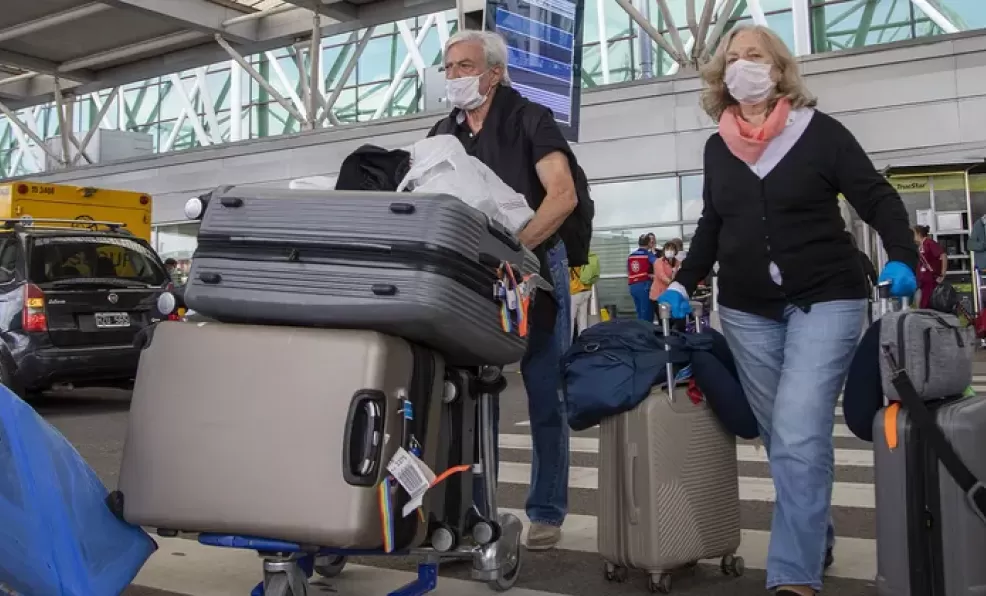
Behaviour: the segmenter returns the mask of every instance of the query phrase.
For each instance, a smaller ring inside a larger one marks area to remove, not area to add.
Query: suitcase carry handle
[[[361,390],[355,394],[351,402],[347,416],[343,441],[343,475],[347,483],[354,486],[373,486],[376,482],[380,458],[382,453],[384,429],[384,412],[386,397],[381,391]]]
[[[230,236],[229,241],[248,243],[254,245],[271,245],[280,247],[289,246],[296,246],[306,248],[318,248],[334,250],[354,250],[378,252],[389,254],[393,252],[393,247],[389,244],[353,241],[331,241],[311,239],[273,238],[245,236]]]
[[[876,290],[878,298],[880,310],[880,316],[888,314],[891,310],[890,299],[891,281],[884,281],[876,285]],[[908,310],[910,307],[910,299],[907,297],[901,297],[901,310]]]
[[[623,485],[623,491],[625,506],[628,512],[629,522],[632,526],[639,523],[639,508],[636,503],[635,492],[635,468],[637,457],[637,443],[629,443],[629,416],[624,414],[622,423],[623,427],[624,462]]]
[[[513,235],[505,228],[501,226],[496,222],[490,219],[487,219],[487,227],[489,232],[496,238],[512,250],[516,252],[522,251],[523,247],[517,238]]]

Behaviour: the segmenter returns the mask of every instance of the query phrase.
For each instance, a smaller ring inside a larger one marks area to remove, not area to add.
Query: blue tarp
[[[106,504],[107,490],[93,471],[70,443],[29,406],[5,387],[0,384],[0,594],[18,594],[28,596],[116,596],[122,592],[156,548],[155,543],[145,532],[118,519]]]

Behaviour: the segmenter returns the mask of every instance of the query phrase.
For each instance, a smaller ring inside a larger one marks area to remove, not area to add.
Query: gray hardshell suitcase
[[[604,420],[600,426],[598,550],[606,561],[606,575],[609,580],[625,581],[628,568],[645,570],[649,573],[651,590],[667,594],[671,589],[671,573],[704,559],[720,557],[723,573],[737,576],[743,574],[743,560],[735,555],[741,540],[739,485],[735,438],[724,430],[707,403],[695,404],[681,392],[657,388],[634,410]],[[696,324],[700,326],[701,311],[696,309]],[[662,320],[667,331],[667,319],[662,311]]]
[[[245,535],[336,548],[382,549],[383,539],[378,487],[387,475],[386,467],[400,445],[409,450],[416,444],[422,447],[421,459],[440,474],[440,432],[445,364],[436,353],[391,336],[365,331],[199,323],[163,322],[153,329],[143,350],[135,386],[119,482],[123,516],[130,523],[164,530]],[[417,515],[401,516],[408,493],[393,486],[394,549],[416,547],[426,539],[427,528]],[[423,509],[427,521],[431,516],[429,490]],[[405,400],[411,403],[411,416],[405,419]]]
[[[441,351],[452,365],[503,365],[521,360],[527,339],[503,327],[495,292],[497,266],[502,262],[514,263],[521,275],[538,273],[539,261],[506,230],[479,211],[450,196],[407,193],[283,190],[231,187],[214,192],[204,211],[185,298],[189,308],[224,322],[372,329],[404,338]]]

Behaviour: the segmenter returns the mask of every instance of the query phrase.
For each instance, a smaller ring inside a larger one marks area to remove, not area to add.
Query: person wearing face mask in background
[[[451,36],[444,50],[448,101],[455,109],[432,128],[428,135],[451,134],[458,138],[469,154],[479,159],[513,189],[524,196],[536,214],[517,236],[541,261],[541,276],[555,287],[552,293],[540,292],[531,306],[528,349],[520,365],[528,400],[533,450],[532,478],[525,510],[531,522],[526,545],[531,550],[547,550],[557,545],[568,506],[569,432],[562,393],[560,361],[572,342],[569,262],[566,247],[557,232],[579,206],[573,171],[577,162],[550,110],[523,97],[510,86],[506,44],[500,36],[493,32],[466,30]],[[477,484],[476,502],[482,504],[481,484]]]
[[[876,170],[857,140],[839,121],[815,109],[816,101],[804,87],[797,64],[781,38],[764,26],[738,26],[724,36],[712,60],[703,69],[702,107],[718,124],[718,133],[709,137],[704,150],[704,205],[689,251],[670,287],[659,298],[678,318],[690,313],[689,296],[718,260],[719,316],[723,333],[733,353],[743,388],[758,421],[776,491],[767,564],[767,588],[779,596],[810,596],[821,590],[823,569],[833,563],[834,534],[830,514],[833,473],[833,431],[836,403],[862,328],[866,307],[866,280],[840,214],[838,194],[843,194],[863,220],[878,231],[890,259],[879,278],[890,283],[893,296],[910,296],[916,289],[915,269],[918,259],[905,208],[898,194]]]

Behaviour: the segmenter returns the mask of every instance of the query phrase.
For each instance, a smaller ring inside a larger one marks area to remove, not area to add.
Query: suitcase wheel
[[[727,555],[722,558],[720,567],[723,574],[728,576],[739,577],[743,576],[745,569],[745,561],[741,556]]]
[[[333,578],[339,575],[344,569],[348,560],[346,556],[334,556],[333,555],[316,557],[314,567],[315,573],[324,578]]]
[[[517,550],[507,560],[502,568],[498,578],[488,583],[489,588],[497,592],[505,592],[510,590],[516,583],[519,577],[522,565],[522,556],[523,548],[518,544]]]
[[[672,591],[672,579],[671,574],[667,573],[655,574],[650,577],[648,586],[651,593],[668,594]]]
[[[605,563],[605,577],[607,581],[621,583],[625,583],[628,579],[629,570],[625,567],[615,565],[611,563]]]

